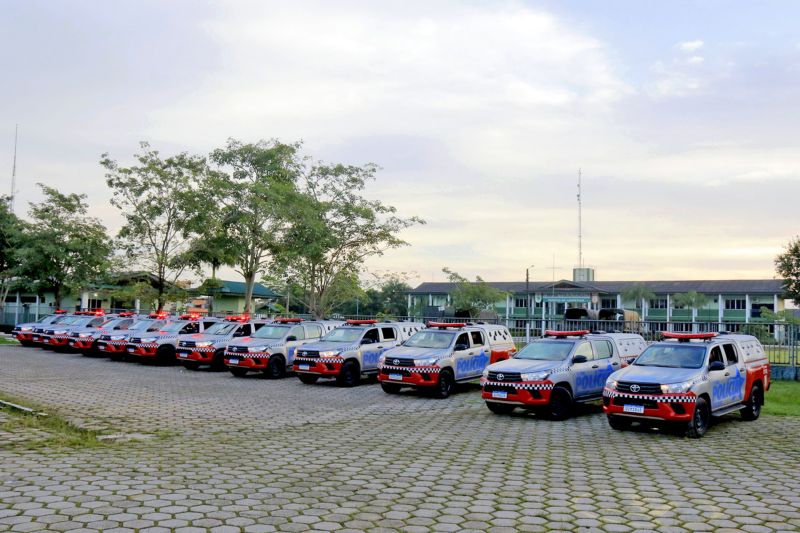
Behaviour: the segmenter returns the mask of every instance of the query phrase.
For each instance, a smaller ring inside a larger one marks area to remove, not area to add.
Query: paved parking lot
[[[552,422],[525,415],[502,417],[490,414],[472,387],[443,402],[413,394],[386,396],[375,383],[345,390],[329,385],[304,386],[294,378],[274,382],[259,378],[237,379],[226,373],[192,372],[177,368],[159,368],[6,346],[0,349],[0,392],[55,408],[78,425],[108,432],[152,435],[156,438],[85,449],[29,449],[9,441],[0,442],[0,530],[237,531],[466,531],[800,531],[800,420],[767,416],[754,423],[739,422],[736,416],[727,417],[700,442],[648,431],[619,433],[611,430],[595,405],[567,422]]]

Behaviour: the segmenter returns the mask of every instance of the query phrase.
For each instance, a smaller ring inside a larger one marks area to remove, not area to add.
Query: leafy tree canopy
[[[447,275],[449,281],[456,284],[456,288],[451,293],[451,297],[452,303],[457,312],[469,312],[470,316],[474,317],[478,316],[481,311],[493,309],[495,303],[502,300],[507,297],[507,292],[494,288],[487,283],[478,275],[475,281],[471,282],[466,278],[446,267],[441,270]]]
[[[784,280],[784,290],[786,298],[791,298],[796,305],[800,305],[800,238],[794,238],[786,247],[785,251],[776,257],[775,262],[777,272]]]

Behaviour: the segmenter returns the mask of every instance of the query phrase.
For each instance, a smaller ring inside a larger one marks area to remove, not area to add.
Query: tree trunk
[[[249,272],[245,274],[246,291],[245,294],[245,303],[244,314],[251,314],[252,310],[252,297],[254,288],[255,278],[256,272]]]
[[[212,289],[208,292],[212,293],[208,295],[208,313],[210,317],[213,313],[213,309],[214,297],[213,293],[216,288],[216,271],[218,267],[216,263],[212,261],[211,265],[212,269]]]
[[[55,308],[56,310],[61,308],[61,290],[59,286],[55,286],[57,287],[54,287],[54,296],[55,300],[54,302]]]

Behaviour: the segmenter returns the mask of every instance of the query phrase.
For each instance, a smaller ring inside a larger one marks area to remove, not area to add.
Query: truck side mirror
[[[286,338],[286,342],[288,342],[297,341],[297,337],[293,335],[291,335]]]
[[[724,363],[720,361],[714,361],[709,364],[709,366],[708,370],[711,372],[719,371],[723,371],[727,368],[726,367]]]
[[[373,339],[367,338],[365,338],[360,341],[360,344],[364,345],[374,343]]]
[[[457,351],[461,351],[468,350],[469,348],[469,346],[465,344],[456,344],[455,346],[455,350]]]
[[[588,361],[587,357],[583,355],[575,355],[572,360],[573,364],[582,363],[584,363]]]

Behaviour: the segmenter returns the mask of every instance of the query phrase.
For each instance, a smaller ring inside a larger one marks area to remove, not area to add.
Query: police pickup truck
[[[386,351],[425,327],[423,323],[401,322],[385,322],[379,323],[375,320],[348,320],[344,325],[333,330],[318,340],[305,345],[296,352],[293,369],[302,383],[309,384],[315,383],[321,378],[335,378],[339,385],[349,387],[357,385],[363,375],[377,375],[379,357]]]
[[[154,361],[160,364],[174,364],[178,339],[180,335],[202,332],[213,324],[218,323],[221,319],[194,315],[182,315],[177,318],[170,320],[157,331],[152,333],[138,334],[132,334],[128,338],[125,350],[128,355],[137,356],[141,362]]]
[[[207,327],[203,333],[197,333],[179,336],[176,351],[176,359],[186,368],[192,370],[198,369],[200,365],[208,365],[214,370],[222,370],[226,368],[224,361],[226,347],[231,341],[241,338],[248,338],[255,333],[266,324],[267,320],[251,320],[244,316],[230,316],[223,322],[215,323]]]
[[[43,346],[58,350],[68,347],[71,332],[80,329],[97,329],[104,323],[108,321],[109,317],[106,317],[102,311],[95,312],[87,311],[76,312],[76,316],[72,320],[68,320],[49,326],[38,336],[38,340]]]
[[[143,335],[158,332],[167,322],[167,314],[152,314],[143,319],[138,319],[126,330],[102,332],[99,336],[96,342],[97,351],[99,355],[107,355],[112,361],[121,361],[127,358],[126,345],[127,347],[128,339],[131,335]]]
[[[505,360],[516,352],[512,336],[505,326],[498,325],[454,323],[436,323],[430,322],[427,329],[421,330],[400,345],[387,351],[380,357],[378,378],[384,391],[389,394],[396,394],[404,387],[423,388],[431,391],[439,398],[449,397],[456,382],[466,382],[477,379],[491,362]]]
[[[109,319],[96,328],[88,327],[74,329],[70,332],[68,346],[72,349],[81,353],[87,356],[97,354],[97,347],[96,343],[98,338],[103,335],[119,331],[126,331],[135,323],[136,317],[131,313],[123,312],[114,317]]]
[[[19,341],[22,346],[29,347],[36,345],[33,340],[34,330],[38,328],[42,332],[49,326],[62,322],[72,315],[67,315],[66,312],[45,316],[36,322],[22,323],[16,325],[12,330],[12,335]]]
[[[608,378],[604,391],[603,407],[612,428],[623,431],[636,421],[645,423],[664,422],[681,424],[689,438],[700,438],[707,432],[712,417],[738,411],[745,420],[754,420],[759,417],[764,400],[764,394],[770,387],[770,365],[762,345],[756,337],[749,335],[706,333],[683,333],[663,332],[664,341],[651,344],[631,366],[614,373]]]
[[[481,380],[482,396],[491,412],[498,414],[508,414],[518,407],[538,411],[556,420],[562,420],[569,417],[574,403],[601,400],[607,377],[646,348],[646,341],[638,334],[591,332],[587,330],[573,331],[545,331],[545,337],[531,342],[510,359],[486,367]]]
[[[276,379],[285,377],[288,370],[292,369],[296,352],[302,346],[316,340],[344,323],[340,321],[304,321],[299,318],[276,318],[273,322],[261,328],[251,336],[230,342],[225,350],[225,363],[232,374],[237,377],[242,377],[251,371],[263,372],[267,378]]]

